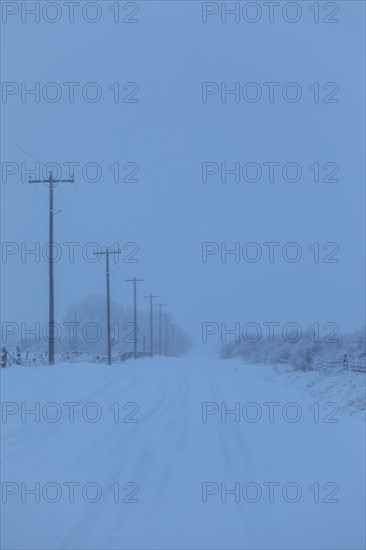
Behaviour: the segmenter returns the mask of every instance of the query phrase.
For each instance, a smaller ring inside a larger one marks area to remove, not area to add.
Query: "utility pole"
[[[134,326],[135,330],[134,349],[134,358],[137,359],[137,303],[136,290],[136,286],[137,282],[142,282],[146,280],[144,279],[138,279],[135,277],[132,279],[125,279],[126,282],[133,282],[134,284]]]
[[[76,329],[75,344],[75,351],[79,351],[78,348],[79,341],[78,338],[78,321],[77,312],[75,309],[74,314],[74,325]]]
[[[110,275],[109,258],[110,254],[119,254],[122,252],[119,250],[111,250],[107,247],[105,251],[98,252],[94,252],[95,255],[101,255],[99,256],[105,255],[106,259],[106,298],[107,320],[107,347],[108,363],[110,366],[112,362],[111,347],[111,330],[110,307]]]
[[[55,330],[54,307],[54,227],[53,220],[54,216],[57,212],[54,211],[54,189],[58,183],[74,183],[74,176],[67,180],[59,179],[55,180],[51,171],[49,177],[50,178],[43,180],[33,180],[29,179],[29,183],[42,183],[48,185],[49,189],[49,255],[50,253],[49,262],[49,341],[48,360],[49,364],[53,365],[55,355],[54,351],[55,347],[55,335],[54,328]]]
[[[171,327],[171,344],[172,352],[175,356],[175,326],[172,322]]]
[[[179,354],[181,353],[182,341],[182,331],[181,327],[176,327],[175,334],[175,340],[178,353]]]
[[[164,355],[167,356],[168,356],[169,341],[169,315],[167,314],[166,313],[164,317],[165,325],[165,351]]]
[[[167,307],[167,305],[165,304],[159,303],[161,304],[156,304],[157,307],[159,307],[159,356],[161,356],[162,340],[162,309],[163,307]]]
[[[152,359],[153,357],[153,301],[154,299],[159,297],[160,296],[150,294],[150,295],[144,297],[149,299],[150,301],[150,355]]]

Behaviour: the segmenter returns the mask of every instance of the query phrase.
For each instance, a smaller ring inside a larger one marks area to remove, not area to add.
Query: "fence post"
[[[5,346],[2,347],[1,363],[1,367],[3,368],[7,367],[7,358],[8,354],[7,350]]]
[[[343,365],[345,369],[349,370],[349,362],[347,354],[344,354]]]

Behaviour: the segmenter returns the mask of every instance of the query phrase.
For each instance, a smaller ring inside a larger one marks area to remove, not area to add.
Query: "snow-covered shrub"
[[[255,343],[244,340],[227,343],[221,350],[221,358],[227,358],[239,357],[250,363],[268,363],[272,364],[287,363],[299,370],[314,370],[323,362],[330,361],[342,361],[345,353],[350,361],[359,360],[365,360],[366,354],[366,341],[365,328],[345,335],[338,335],[329,341],[321,336],[317,342],[312,331],[305,331],[298,340],[291,342],[291,333],[286,340],[280,335],[276,335],[273,341],[263,338]]]

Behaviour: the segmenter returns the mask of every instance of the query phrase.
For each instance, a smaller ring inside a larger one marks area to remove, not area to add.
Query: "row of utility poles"
[[[29,179],[29,183],[42,183],[48,186],[49,190],[49,329],[48,360],[49,364],[54,364],[55,358],[55,335],[54,290],[54,217],[59,211],[54,211],[54,189],[60,183],[74,183],[74,176],[67,180],[61,179],[54,179],[51,171],[49,177],[50,178],[42,180],[33,180]],[[107,321],[107,354],[108,364],[112,364],[111,331],[110,285],[110,256],[120,254],[121,250],[115,250],[107,248],[105,251],[95,252],[95,255],[105,256],[106,262],[106,299]],[[145,281],[134,277],[133,279],[125,279],[126,282],[133,282],[134,322],[135,335],[134,342],[134,358],[137,359],[137,287],[137,283]],[[150,354],[153,358],[153,301],[160,296],[151,294],[144,297],[150,300]],[[159,355],[162,355],[162,308],[167,307],[165,303],[154,304],[159,308]],[[167,316],[165,316],[165,355],[167,355],[169,325]]]
[[[95,252],[96,255],[105,255],[106,261],[106,300],[107,322],[107,352],[108,364],[112,363],[111,323],[110,292],[110,263],[109,259],[110,255],[120,254],[121,250],[114,250],[107,247],[105,251]],[[153,357],[153,306],[156,305],[159,309],[159,332],[158,334],[159,348],[158,352],[160,357],[162,353],[162,308],[167,306],[167,304],[160,303],[155,305],[152,301],[160,296],[151,294],[144,297],[150,300],[150,356]],[[137,337],[138,324],[137,319],[137,283],[146,281],[143,279],[138,279],[136,276],[131,279],[125,279],[125,282],[133,282],[133,297],[134,325],[134,357],[136,360],[138,356],[137,347],[138,340]],[[165,315],[165,356],[168,352],[168,334],[169,328],[168,317]]]

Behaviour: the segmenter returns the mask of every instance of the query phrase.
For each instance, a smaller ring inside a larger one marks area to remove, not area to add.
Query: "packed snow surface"
[[[131,360],[119,365],[76,364],[30,367],[12,367],[2,370],[2,548],[7,549],[293,549],[365,549],[364,517],[365,457],[364,448],[365,424],[359,415],[348,415],[333,393],[328,400],[312,395],[299,382],[296,386],[269,366],[250,366],[238,360],[187,357]]]

